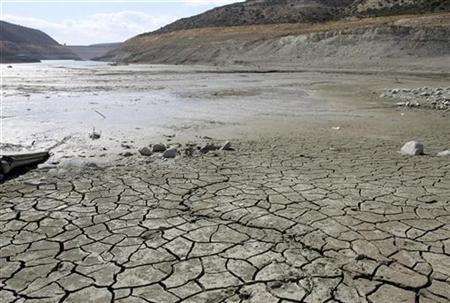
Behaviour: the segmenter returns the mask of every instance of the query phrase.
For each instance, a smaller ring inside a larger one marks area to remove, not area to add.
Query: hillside
[[[351,17],[370,17],[417,13],[418,12],[439,12],[450,8],[450,1],[442,0],[405,0],[401,1],[395,0],[249,0],[245,2],[232,4],[217,8],[211,10],[193,17],[181,19],[155,32],[162,33],[196,28],[213,27],[240,26],[245,25],[271,24],[290,23],[315,23],[338,20]]]
[[[438,1],[406,0],[402,1],[374,0],[278,0],[248,0],[250,1],[220,7],[190,18],[181,19],[154,32],[139,35],[125,42],[120,48],[108,53],[103,60],[173,64],[229,64],[252,65],[267,67],[287,67],[309,66],[328,67],[377,66],[395,62],[401,65],[413,65],[419,62],[414,58],[426,58],[424,64],[450,56],[450,0]]]
[[[1,29],[0,34],[0,46],[2,53],[2,63],[21,62],[37,62],[41,60],[70,59],[79,59],[79,57],[66,47],[59,44],[59,43],[43,32],[38,30],[2,21],[0,21],[0,25]]]
[[[122,44],[120,43],[104,43],[102,44],[96,44],[84,46],[80,45],[74,45],[68,46],[70,50],[78,56],[83,60],[91,60],[104,55],[109,52],[117,48]]]

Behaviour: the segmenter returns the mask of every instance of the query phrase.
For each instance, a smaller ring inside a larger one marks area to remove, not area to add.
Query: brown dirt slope
[[[388,16],[324,22],[320,23],[274,24],[243,26],[202,28],[162,33],[155,33],[138,36],[129,40],[120,48],[108,54],[104,59],[132,62],[141,62],[175,64],[238,64],[288,68],[301,66],[348,67],[359,65],[374,67],[381,66],[388,66],[392,63],[403,66],[418,64],[427,65],[432,64],[439,65],[448,64],[450,53],[450,12],[432,14]]]

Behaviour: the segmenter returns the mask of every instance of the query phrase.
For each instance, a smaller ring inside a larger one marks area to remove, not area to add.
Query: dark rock
[[[152,150],[148,147],[144,147],[138,150],[141,155],[144,156],[151,156],[153,154]]]
[[[165,158],[175,158],[177,154],[177,149],[175,148],[172,148],[165,150],[162,156]]]
[[[228,141],[219,149],[223,150],[228,151],[234,150],[231,145],[231,143],[232,142]]]
[[[128,157],[133,156],[133,153],[129,152],[126,152],[118,154],[124,157]]]
[[[152,151],[155,152],[164,152],[167,148],[165,144],[159,143],[160,144],[156,144],[152,146]]]
[[[199,148],[201,149],[199,149],[201,153],[205,154],[209,152],[210,151],[214,151],[219,149],[219,147],[211,143],[208,143],[204,144],[204,145]]]

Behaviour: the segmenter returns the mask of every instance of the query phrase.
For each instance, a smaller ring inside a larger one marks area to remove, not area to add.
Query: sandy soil
[[[437,152],[449,148],[450,137],[448,112],[398,108],[378,96],[387,88],[441,87],[449,84],[448,76],[395,74],[319,72],[285,73],[232,73],[201,67],[133,66],[43,70],[41,77],[25,77],[15,65],[6,81],[4,136],[6,142],[24,145],[35,139],[35,146],[49,146],[69,135],[68,140],[54,150],[54,165],[36,170],[0,185],[2,240],[0,249],[2,287],[0,291],[1,302],[87,302],[296,302],[448,302],[450,274],[449,218],[450,170],[448,158],[435,156]],[[230,139],[235,151],[219,151],[196,157],[180,155],[175,159],[163,160],[159,154],[148,157],[140,156],[135,149],[156,142],[205,142],[205,135],[220,143]],[[426,156],[403,157],[398,151],[403,143],[417,138],[424,141]],[[102,139],[92,141],[87,137],[92,126],[102,133]],[[128,157],[120,156],[125,150],[133,154]],[[27,116],[18,116],[30,107]]]

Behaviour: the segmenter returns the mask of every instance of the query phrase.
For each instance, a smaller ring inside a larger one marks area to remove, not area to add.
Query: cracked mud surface
[[[447,114],[432,111],[394,108],[379,98],[380,92],[394,84],[403,89],[426,86],[448,87],[448,78],[386,75],[300,73],[264,75],[153,72],[153,67],[134,66],[110,75],[88,75],[86,84],[72,72],[59,80],[65,90],[87,93],[65,99],[61,91],[52,93],[52,86],[41,86],[49,99],[34,92],[41,78],[26,77],[17,83],[17,78],[6,78],[13,91],[29,93],[31,97],[7,96],[5,115],[14,115],[30,108],[28,117],[5,118],[7,137],[23,140],[67,136],[65,120],[79,110],[90,124],[92,116],[100,120],[93,108],[105,114],[102,139],[83,145],[91,128],[78,130],[78,140],[60,146],[55,155],[67,156],[75,145],[75,160],[88,159],[100,166],[41,168],[0,185],[0,302],[254,302],[450,302],[450,166],[448,157],[436,157],[437,152],[450,148],[450,120]],[[192,157],[181,156],[169,161],[139,156],[136,149],[152,142],[143,136],[152,134],[153,122],[177,135],[173,140],[192,139],[206,135],[219,140],[231,140],[235,151]],[[130,158],[118,157],[113,148],[103,149],[109,138],[121,153],[120,142],[133,135],[135,115],[122,114],[127,107],[154,118],[144,122]],[[397,152],[404,143],[416,138],[425,144],[425,157],[404,157]],[[192,118],[173,125],[160,117],[160,108],[191,112]],[[129,99],[148,84],[168,87],[157,91],[176,103],[159,103],[158,94],[145,92],[140,104]],[[55,123],[42,124],[47,118],[38,111],[44,103],[52,110],[56,103],[63,114]],[[115,113],[123,117],[124,130],[117,134],[110,130],[118,124]],[[105,82],[106,88],[88,89],[92,79]],[[106,164],[95,162],[96,152],[108,153]],[[81,106],[69,111],[68,103]],[[113,100],[102,90],[113,91]],[[108,111],[114,104],[120,107]],[[25,136],[30,129],[33,136]]]
[[[281,137],[236,143],[237,151],[195,158],[180,158],[162,163],[150,162],[138,157],[133,164],[81,171],[56,172],[37,170],[0,186],[2,237],[0,252],[1,261],[1,302],[394,302],[448,302],[450,298],[450,232],[449,228],[450,166],[447,157],[404,157],[392,150],[393,141],[347,136],[318,136]],[[429,144],[435,144],[449,135],[442,134],[429,138]]]

